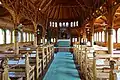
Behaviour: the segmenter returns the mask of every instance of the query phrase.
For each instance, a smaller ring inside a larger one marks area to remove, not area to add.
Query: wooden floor
[[[77,70],[74,63],[73,56],[70,52],[57,52],[59,53],[55,54],[55,57],[53,61],[46,74],[43,80],[80,80],[80,78]]]

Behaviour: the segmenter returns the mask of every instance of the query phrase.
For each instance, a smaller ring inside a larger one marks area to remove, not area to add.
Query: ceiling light
[[[1,2],[0,2],[1,5],[3,3]]]
[[[38,9],[41,10],[41,8]]]

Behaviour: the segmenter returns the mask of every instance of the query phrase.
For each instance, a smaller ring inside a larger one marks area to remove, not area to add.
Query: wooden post
[[[25,67],[26,69],[25,70],[26,80],[29,80],[30,75],[29,74],[30,67],[28,66],[30,66],[29,63],[29,59],[28,54],[30,53],[27,53],[26,56],[25,63]]]
[[[4,72],[2,74],[2,80],[9,80],[9,76],[8,71],[9,73],[8,68],[9,70],[8,62],[8,58],[5,58],[1,63],[4,70]]]
[[[94,19],[90,22],[91,30],[91,35],[90,33],[91,37],[91,46],[94,46]]]
[[[18,43],[19,38],[18,34],[18,30],[16,29],[15,28],[14,34],[14,38],[15,42],[14,42],[15,54],[19,54],[19,50]],[[16,24],[15,26],[17,26]]]
[[[85,71],[85,79],[88,80],[87,73],[87,48],[85,48],[85,54],[84,52],[85,56],[85,63],[84,61],[85,67],[84,65],[85,69],[84,67]]]
[[[110,70],[111,68],[109,76],[109,80],[116,80],[115,77],[114,73],[113,73],[115,61],[113,61],[111,60],[109,64],[110,64]]]
[[[108,52],[109,54],[113,54],[113,29],[109,27],[108,32]]]
[[[93,52],[93,80],[97,80],[96,75],[97,77],[96,70],[96,59],[95,52]]]

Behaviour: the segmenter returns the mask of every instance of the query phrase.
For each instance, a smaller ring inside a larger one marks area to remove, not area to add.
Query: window
[[[64,21],[63,23],[63,27],[65,27],[66,26]]]
[[[73,22],[71,22],[71,27],[73,27]]]
[[[53,39],[54,38],[51,38],[51,42],[54,42]]]
[[[76,26],[80,26],[78,24],[78,21],[76,21]]]
[[[32,41],[32,38],[31,37],[32,37],[30,32],[29,36],[30,36],[30,41]]]
[[[74,28],[76,26],[76,22],[74,22]]]
[[[69,25],[68,21],[67,23],[66,21],[66,27],[70,26]]]
[[[117,30],[113,29],[113,42],[116,43],[116,31]]]
[[[57,22],[55,22],[55,27],[57,27]]]
[[[11,34],[10,30],[6,30],[6,44],[12,43],[11,42]]]
[[[54,22],[52,22],[52,27],[56,27],[54,25]]]
[[[103,30],[102,33],[102,42],[105,42],[105,34]]]
[[[45,43],[47,43],[47,39],[45,39]]]
[[[51,28],[52,24],[50,21],[50,26]]]
[[[27,32],[27,42],[29,42],[29,34]]]
[[[0,30],[0,36],[1,40],[0,38],[0,44],[4,44],[4,32],[1,28]]]
[[[34,41],[34,34],[32,34],[32,41]]]
[[[97,35],[97,39],[95,40],[100,41],[98,40],[99,38],[99,34],[98,31],[96,37]]]
[[[56,38],[54,38],[54,43],[56,40]]]
[[[23,32],[23,42],[26,42],[26,34],[27,33]]]
[[[59,26],[62,27],[62,23],[60,21]]]
[[[18,42],[21,42],[21,32],[18,32]]]
[[[75,41],[73,37],[72,40],[73,43]]]
[[[76,41],[74,42],[77,42],[77,38],[73,39]]]
[[[15,32],[16,31],[12,31],[12,43],[16,42],[15,41],[15,34],[14,36]]]
[[[101,42],[101,32],[99,32],[99,42]]]
[[[120,27],[117,32],[118,43],[120,43]]]
[[[96,41],[96,32],[94,35],[94,41]]]

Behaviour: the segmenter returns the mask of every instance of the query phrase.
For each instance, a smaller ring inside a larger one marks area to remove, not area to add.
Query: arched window
[[[117,32],[117,39],[119,40],[117,40],[119,44],[120,42],[120,27]]]
[[[52,24],[50,21],[50,26],[51,28]]]
[[[99,42],[101,42],[101,32],[99,32]]]
[[[27,33],[23,32],[23,42],[26,42],[26,34]]]
[[[102,42],[105,42],[105,34],[103,30],[102,33]]]
[[[1,28],[0,30],[0,36],[1,40],[0,38],[0,44],[4,44],[4,32]]]
[[[116,43],[116,31],[117,30],[113,29],[113,42]]]
[[[10,30],[6,30],[6,44],[12,43],[11,42],[11,34]]]

